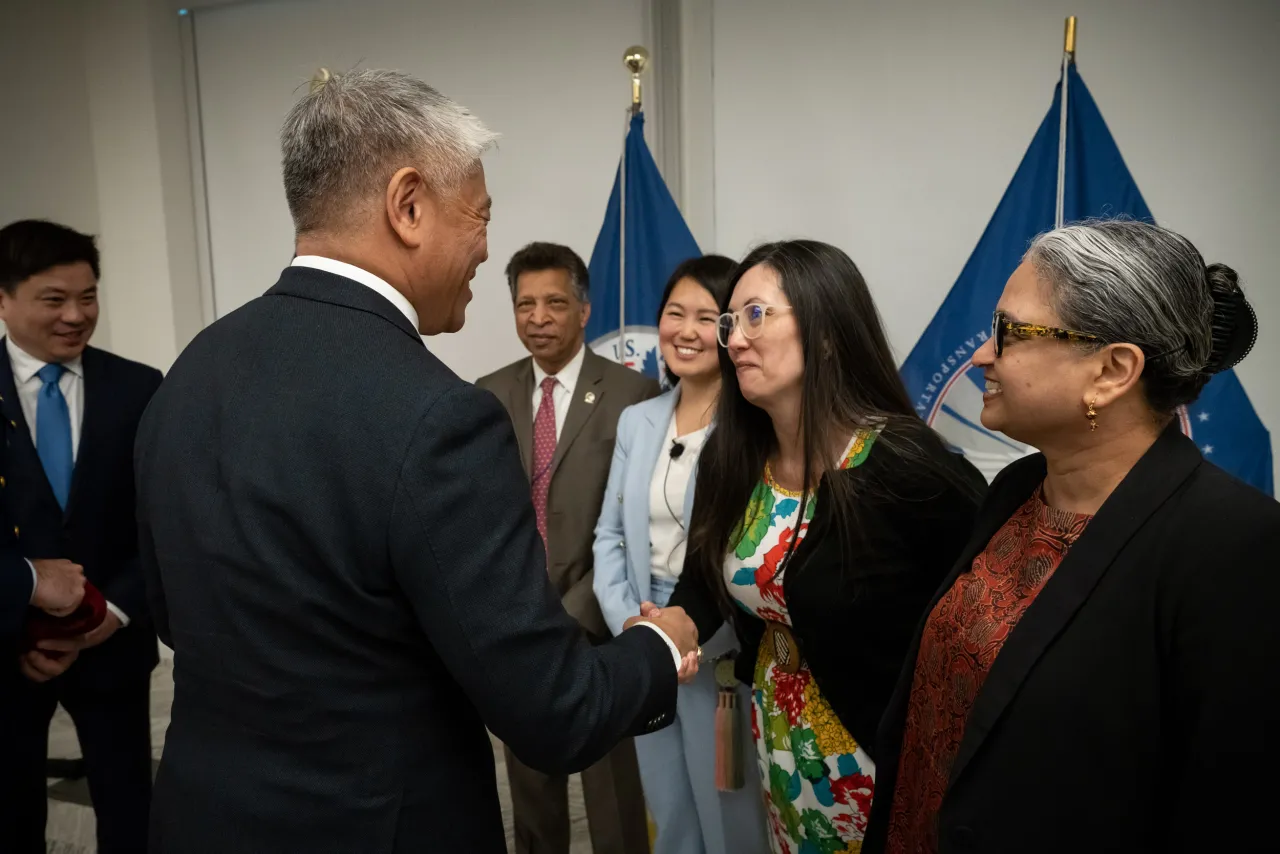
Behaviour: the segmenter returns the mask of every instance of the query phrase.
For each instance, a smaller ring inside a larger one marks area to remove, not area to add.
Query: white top
[[[555,375],[556,383],[552,395],[555,412],[556,437],[558,441],[562,431],[585,357],[585,345],[580,347],[574,357]],[[532,411],[535,422],[542,399],[542,382],[548,375],[533,359],[534,387],[532,402]]]
[[[29,427],[33,445],[37,444],[37,410],[39,393],[44,384],[37,375],[47,363],[25,352],[8,336],[5,341],[21,409]],[[73,464],[77,458],[84,413],[84,380],[82,358],[78,357],[62,364],[65,369],[60,378],[58,385],[67,404],[70,420]],[[127,626],[131,619],[113,603],[108,600],[107,607],[120,621],[122,626]],[[32,564],[32,598],[34,598],[38,577]]]
[[[419,330],[419,320],[417,312],[406,297],[383,279],[363,269],[347,263],[320,256],[304,255],[293,259],[291,267],[304,267],[321,270],[353,280],[373,290],[393,304],[410,322],[415,330]]]
[[[683,567],[688,537],[683,517],[687,489],[708,431],[706,427],[676,438],[676,417],[673,411],[660,457],[652,475],[650,487],[650,573],[652,578],[678,579]],[[685,448],[677,458],[670,456],[676,441]]]

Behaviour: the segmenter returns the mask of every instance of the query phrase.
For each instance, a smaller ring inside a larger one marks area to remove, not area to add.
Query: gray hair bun
[[[1237,272],[1223,264],[1213,264],[1206,267],[1205,272],[1213,302],[1212,331],[1212,347],[1210,357],[1202,371],[1206,374],[1214,374],[1231,369],[1246,357],[1256,342],[1258,327],[1256,315],[1240,288]]]

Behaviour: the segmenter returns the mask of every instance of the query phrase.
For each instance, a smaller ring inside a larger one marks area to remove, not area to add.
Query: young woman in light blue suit
[[[716,333],[719,312],[735,263],[721,256],[707,256],[682,263],[667,282],[659,312],[659,345],[672,388],[661,396],[626,408],[619,419],[613,462],[594,544],[594,589],[607,624],[616,635],[646,601],[665,607],[682,569],[694,489],[694,468],[718,398],[720,381]],[[744,773],[745,785],[739,790],[721,793],[716,786],[715,720],[718,698],[716,660],[737,651],[737,640],[728,624],[703,649],[703,662],[693,682],[679,689],[676,722],[668,728],[634,740],[644,793],[657,830],[653,854],[752,854],[769,851],[758,774]],[[750,727],[743,710],[751,707],[746,687],[733,683],[738,699],[743,756],[753,755]]]

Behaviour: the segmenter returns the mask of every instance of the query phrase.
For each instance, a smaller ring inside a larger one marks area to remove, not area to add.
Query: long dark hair
[[[681,280],[688,278],[696,282],[711,295],[715,303],[719,306],[726,304],[731,290],[730,285],[731,278],[737,265],[732,259],[721,255],[712,254],[688,259],[677,266],[667,281],[662,294],[655,323],[660,325],[662,316],[673,291]],[[674,386],[680,379],[668,367],[664,367],[664,373],[668,386]]]
[[[801,430],[805,462],[801,512],[814,497],[809,485],[834,466],[833,448],[856,430],[875,425],[883,427],[877,442],[895,446],[899,455],[925,458],[924,441],[931,432],[914,410],[897,369],[873,299],[857,265],[841,250],[828,244],[805,239],[765,244],[755,249],[738,265],[720,310],[728,310],[729,295],[747,270],[762,264],[777,273],[798,325],[805,369],[801,397]],[[776,435],[769,414],[744,399],[727,349],[719,349],[722,378],[715,428],[709,435],[699,460],[685,572],[694,572],[706,583],[726,616],[734,614],[722,574],[725,557],[767,460],[777,449]],[[855,488],[848,478],[830,477],[822,480],[836,534],[847,545],[856,532],[856,503]],[[791,550],[780,564],[780,572],[792,554]]]

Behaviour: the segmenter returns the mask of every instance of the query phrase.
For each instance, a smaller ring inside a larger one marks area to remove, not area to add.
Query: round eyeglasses
[[[757,303],[751,303],[739,310],[724,312],[718,319],[717,336],[720,346],[727,348],[735,328],[739,328],[745,338],[753,340],[759,337],[763,332],[767,318],[779,312],[791,310],[792,306],[779,306]]]

